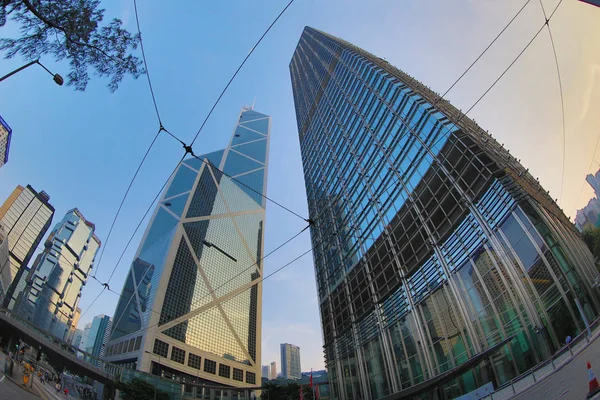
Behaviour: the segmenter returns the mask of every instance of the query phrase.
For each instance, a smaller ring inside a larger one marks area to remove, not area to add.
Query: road
[[[8,379],[4,377],[4,371],[5,355],[0,352],[0,400],[38,400],[41,398],[35,395],[20,387]]]
[[[559,370],[540,381],[533,387],[527,391],[518,395],[513,399],[524,400],[558,400],[585,399],[588,392],[588,386],[587,361],[591,362],[592,368],[596,375],[600,380],[600,339],[597,339],[569,363]]]

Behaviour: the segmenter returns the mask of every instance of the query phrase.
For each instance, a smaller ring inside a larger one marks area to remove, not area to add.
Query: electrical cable
[[[138,34],[140,41],[140,45],[144,67],[146,71],[147,80],[156,114],[160,126],[163,126],[160,115],[158,107],[151,80],[144,48],[143,40],[141,32],[138,13],[136,0],[133,0],[135,17]]]
[[[159,129],[155,137],[148,148],[133,177],[123,197],[113,220],[103,247],[99,257],[96,274],[100,267],[102,259],[113,229],[128,194],[147,156],[153,147],[161,131],[164,131],[183,145],[186,150],[186,155],[188,152],[193,155],[192,147],[198,136],[211,115],[230,85],[255,49],[260,43],[286,10],[290,7],[294,0],[291,0],[270,25],[257,42],[245,58],[227,84],[213,105],[194,138],[191,144],[188,146],[180,139],[164,128],[160,116],[149,73],[141,33],[136,0],[134,0],[134,8],[138,33],[140,37],[140,47],[142,52],[142,56],[146,71],[149,86],[159,125]]]
[[[272,199],[248,185],[234,177],[226,173],[220,169],[210,162],[206,163],[205,160],[196,155],[192,154],[192,158],[193,157],[204,163],[208,165],[212,168],[241,185],[249,189],[253,192],[259,195],[269,201],[299,218],[306,222],[311,223],[309,219],[304,217],[285,206],[278,202]]]
[[[190,145],[193,146],[195,142],[214,110],[229,87],[241,69],[257,47],[275,24],[285,12],[292,4],[295,0],[290,0],[288,3],[279,14],[273,21],[255,44],[239,66],[238,67],[220,94],[208,113],[194,137]]]
[[[532,0],[527,0],[524,4],[519,10],[492,41],[474,61],[470,65],[442,95],[441,97],[444,98],[459,82],[472,68],[494,44],[510,26],[513,22],[520,14],[530,2]]]
[[[100,267],[104,252],[107,246],[111,236],[114,227],[123,206],[125,201],[140,170],[148,155],[161,132],[164,129],[161,127],[156,134],[152,141],[150,145],[147,149],[132,178],[122,198],[119,206],[111,224],[108,234],[103,246],[99,257],[98,264],[97,268],[94,273],[95,277]]]
[[[561,102],[562,124],[562,137],[563,141],[562,156],[562,163],[561,180],[559,196],[558,200],[562,202],[562,198],[564,186],[566,155],[566,124],[564,100],[562,79],[558,60],[556,48],[546,11],[542,0],[538,0],[542,9],[552,48],[557,74]]]
[[[290,238],[285,241],[265,255],[241,271],[236,275],[221,284],[217,287],[212,289],[203,297],[194,301],[197,302],[201,302],[210,297],[211,297],[220,289],[231,282],[242,274],[246,272],[251,268],[256,266],[263,261],[268,257],[285,246],[292,241],[302,234],[309,227],[307,226]],[[108,290],[116,294],[121,298],[123,298],[123,296],[109,288]],[[150,309],[150,311],[160,316],[161,312]],[[125,314],[122,314],[119,320],[115,321],[115,326],[120,320]],[[132,301],[133,296],[129,299],[128,303]]]
[[[479,103],[495,86],[513,66],[540,34],[546,25],[551,19],[555,13],[562,3],[563,0],[560,0],[559,2],[547,20],[538,30],[532,38],[518,54],[513,60],[504,70],[500,75],[488,88],[470,107],[461,117],[466,115],[476,107]],[[434,143],[429,147],[431,148],[435,147],[439,142],[441,140],[445,138],[445,134],[451,132],[448,130]]]
[[[185,158],[185,154],[179,161],[174,169],[155,196],[152,201],[149,205],[146,210],[129,239],[118,260],[112,270],[108,280],[106,283],[109,284],[117,268],[129,246],[139,229],[141,225],[152,208],[154,204],[158,199],[168,183],[172,178],[179,167]]]

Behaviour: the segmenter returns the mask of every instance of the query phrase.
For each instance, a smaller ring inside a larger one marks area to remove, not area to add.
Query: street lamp
[[[39,65],[46,70],[49,74],[53,76],[53,78],[54,82],[60,86],[62,86],[64,82],[64,79],[58,74],[54,74],[49,70],[42,64],[40,63],[39,59],[32,61],[18,68],[4,76],[0,78],[0,82],[19,72],[24,69],[25,69],[34,64],[38,64]]]

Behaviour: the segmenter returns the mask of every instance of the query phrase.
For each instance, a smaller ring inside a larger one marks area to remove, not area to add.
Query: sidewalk
[[[12,376],[4,375],[4,368],[6,360],[6,355],[0,352],[0,375],[1,377],[10,381],[22,389],[36,396],[40,395],[28,384],[27,386],[23,385],[22,376],[22,366],[16,363],[14,365],[13,372]]]
[[[21,377],[21,368],[15,364],[13,372],[14,377],[4,375],[4,368],[6,357],[6,355],[0,352],[0,399],[3,400],[7,399],[14,400],[37,400],[40,396],[35,390],[29,387],[24,387],[21,381],[16,377]]]
[[[54,386],[54,382],[45,383],[41,383],[38,379],[34,379],[34,386],[37,391],[43,400],[77,400],[76,398],[70,395],[65,395],[63,391],[57,392]]]

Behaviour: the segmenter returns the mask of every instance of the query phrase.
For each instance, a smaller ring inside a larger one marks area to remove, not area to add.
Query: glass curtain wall
[[[429,392],[451,399],[488,384],[498,387],[550,356],[566,339],[583,331],[598,314],[597,294],[588,282],[599,274],[571,223],[539,184],[492,137],[425,86],[375,56],[344,41],[307,27],[300,39],[290,65],[310,216],[314,222],[311,233],[327,363],[333,399],[377,399],[428,382]],[[444,376],[453,377],[448,383],[436,383]]]

